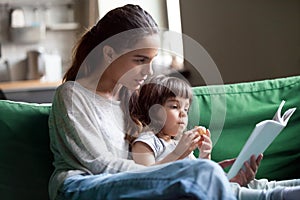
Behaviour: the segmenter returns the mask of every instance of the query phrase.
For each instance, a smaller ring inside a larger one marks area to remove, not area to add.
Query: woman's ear
[[[113,61],[115,52],[113,48],[111,46],[105,45],[103,48],[103,52],[104,58],[107,63],[111,63]]]

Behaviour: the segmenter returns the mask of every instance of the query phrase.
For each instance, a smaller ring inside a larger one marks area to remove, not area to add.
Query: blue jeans
[[[236,199],[231,189],[229,182],[226,177],[223,170],[218,164],[208,160],[204,160],[200,159],[196,160],[190,160],[186,159],[167,164],[148,167],[142,170],[112,174],[86,175],[78,175],[67,178],[61,188],[57,199],[79,200],[96,200],[100,199],[104,200],[133,199],[149,199],[153,200],[157,199],[161,200],[188,199],[201,199],[205,200],[210,199],[225,199],[227,200]]]
[[[248,187],[242,187],[235,183],[231,183],[232,189],[238,198],[238,199],[243,200],[284,200],[298,200],[300,195],[300,179],[287,180],[279,181],[269,181],[266,179],[258,179],[260,180],[255,180],[251,181],[248,185]]]

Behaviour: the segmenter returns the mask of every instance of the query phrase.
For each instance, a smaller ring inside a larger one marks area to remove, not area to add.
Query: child
[[[210,132],[203,127],[196,127],[185,132],[188,121],[188,112],[192,99],[192,91],[190,86],[184,81],[178,78],[162,76],[157,76],[150,80],[150,82],[141,88],[138,100],[135,104],[136,106],[132,115],[135,121],[139,124],[139,128],[143,131],[136,140],[135,139],[132,146],[133,158],[136,163],[148,166],[151,165],[166,163],[172,161],[183,159],[187,156],[192,159],[196,159],[192,151],[198,146],[200,152],[199,157],[210,159],[210,155],[212,147],[212,142],[210,138]],[[200,135],[199,132],[204,131],[205,134]]]
[[[192,99],[192,91],[188,84],[182,80],[174,77],[158,76],[151,79],[150,82],[141,87],[138,95],[132,103],[131,114],[133,121],[137,123],[141,134],[132,142],[132,155],[135,162],[146,166],[164,163],[186,158],[196,159],[192,154],[193,150],[198,146],[200,153],[200,158],[206,158],[210,159],[210,154],[212,147],[212,143],[210,137],[210,133],[207,129],[205,134],[197,134],[204,127],[196,127],[188,131],[184,132],[188,121],[188,112]],[[263,179],[257,180],[255,179],[248,184],[248,187],[241,187],[236,183],[231,183],[231,187],[238,199],[262,199],[280,199],[291,200],[298,199],[300,192],[300,180],[270,181]]]

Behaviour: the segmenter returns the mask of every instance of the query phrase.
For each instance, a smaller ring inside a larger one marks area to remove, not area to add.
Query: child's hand
[[[173,152],[177,157],[178,155],[178,159],[182,159],[188,156],[198,145],[201,137],[199,135],[195,129],[191,129],[193,130],[185,131],[187,132],[183,133],[176,147]]]
[[[210,136],[211,136],[210,132],[209,130],[199,126],[198,129],[200,129],[199,132],[205,132],[205,134],[201,134],[201,137],[198,143],[198,148],[200,152],[199,153],[199,158],[210,159],[211,159],[212,143]]]

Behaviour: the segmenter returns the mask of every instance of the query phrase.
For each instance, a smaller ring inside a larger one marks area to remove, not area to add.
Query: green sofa
[[[204,125],[210,129],[214,146],[213,148],[212,159],[218,161],[230,158],[236,157],[250,134],[256,123],[266,119],[272,119],[282,99],[287,101],[282,111],[294,106],[298,109],[291,118],[287,126],[266,151],[257,174],[257,178],[267,178],[277,180],[295,178],[300,178],[299,164],[300,160],[300,76],[291,77],[252,82],[214,86],[209,86],[193,87],[194,97],[193,104],[189,113],[190,116],[189,127],[197,125]],[[46,104],[39,104],[16,102],[2,100],[0,103],[0,198],[6,200],[24,199],[33,200],[43,200],[48,199],[47,186],[49,178],[53,169],[52,164],[52,155],[49,148],[49,141],[47,119],[52,105]]]

